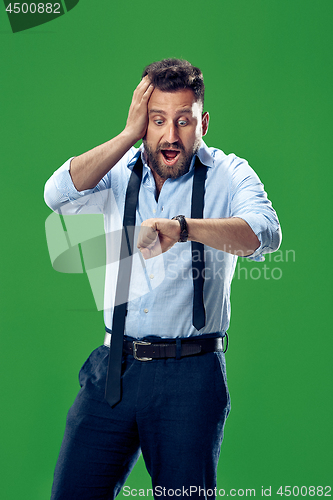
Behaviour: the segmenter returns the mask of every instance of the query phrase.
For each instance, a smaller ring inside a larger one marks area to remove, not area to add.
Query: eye
[[[179,119],[178,124],[182,127],[187,125],[187,121],[185,120],[180,120]]]
[[[163,120],[161,119],[157,119],[153,121],[155,122],[154,123],[159,126],[163,124]]]

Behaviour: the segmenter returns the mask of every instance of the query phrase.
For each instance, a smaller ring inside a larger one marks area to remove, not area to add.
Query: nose
[[[166,140],[171,144],[178,141],[179,139],[178,131],[176,126],[173,121],[168,124],[168,127],[166,133]]]

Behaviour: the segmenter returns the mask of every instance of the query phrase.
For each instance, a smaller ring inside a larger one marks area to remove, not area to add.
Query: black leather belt
[[[171,358],[176,358],[197,355],[212,352],[225,352],[224,340],[227,336],[223,337],[199,339],[195,338],[190,338],[178,339],[170,342],[157,342],[157,343],[140,340],[129,341],[124,339],[123,348],[124,353],[133,355],[135,359],[142,361],[149,361],[154,359]],[[105,345],[111,343],[106,341]]]

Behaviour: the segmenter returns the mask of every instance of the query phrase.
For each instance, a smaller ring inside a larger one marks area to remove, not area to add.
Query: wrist
[[[128,146],[128,150],[129,149],[137,143],[141,138],[136,134],[134,129],[128,126],[126,126],[122,132],[119,135]]]
[[[199,220],[197,219],[187,218],[186,221],[187,221],[188,237],[188,241],[197,241],[194,236],[196,232],[196,222]]]

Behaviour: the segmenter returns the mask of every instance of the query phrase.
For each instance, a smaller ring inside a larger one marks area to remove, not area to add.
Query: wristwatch
[[[188,238],[188,228],[186,220],[184,215],[178,215],[174,217],[170,220],[178,220],[178,221],[180,225],[180,239],[177,241],[180,242],[187,242]]]

